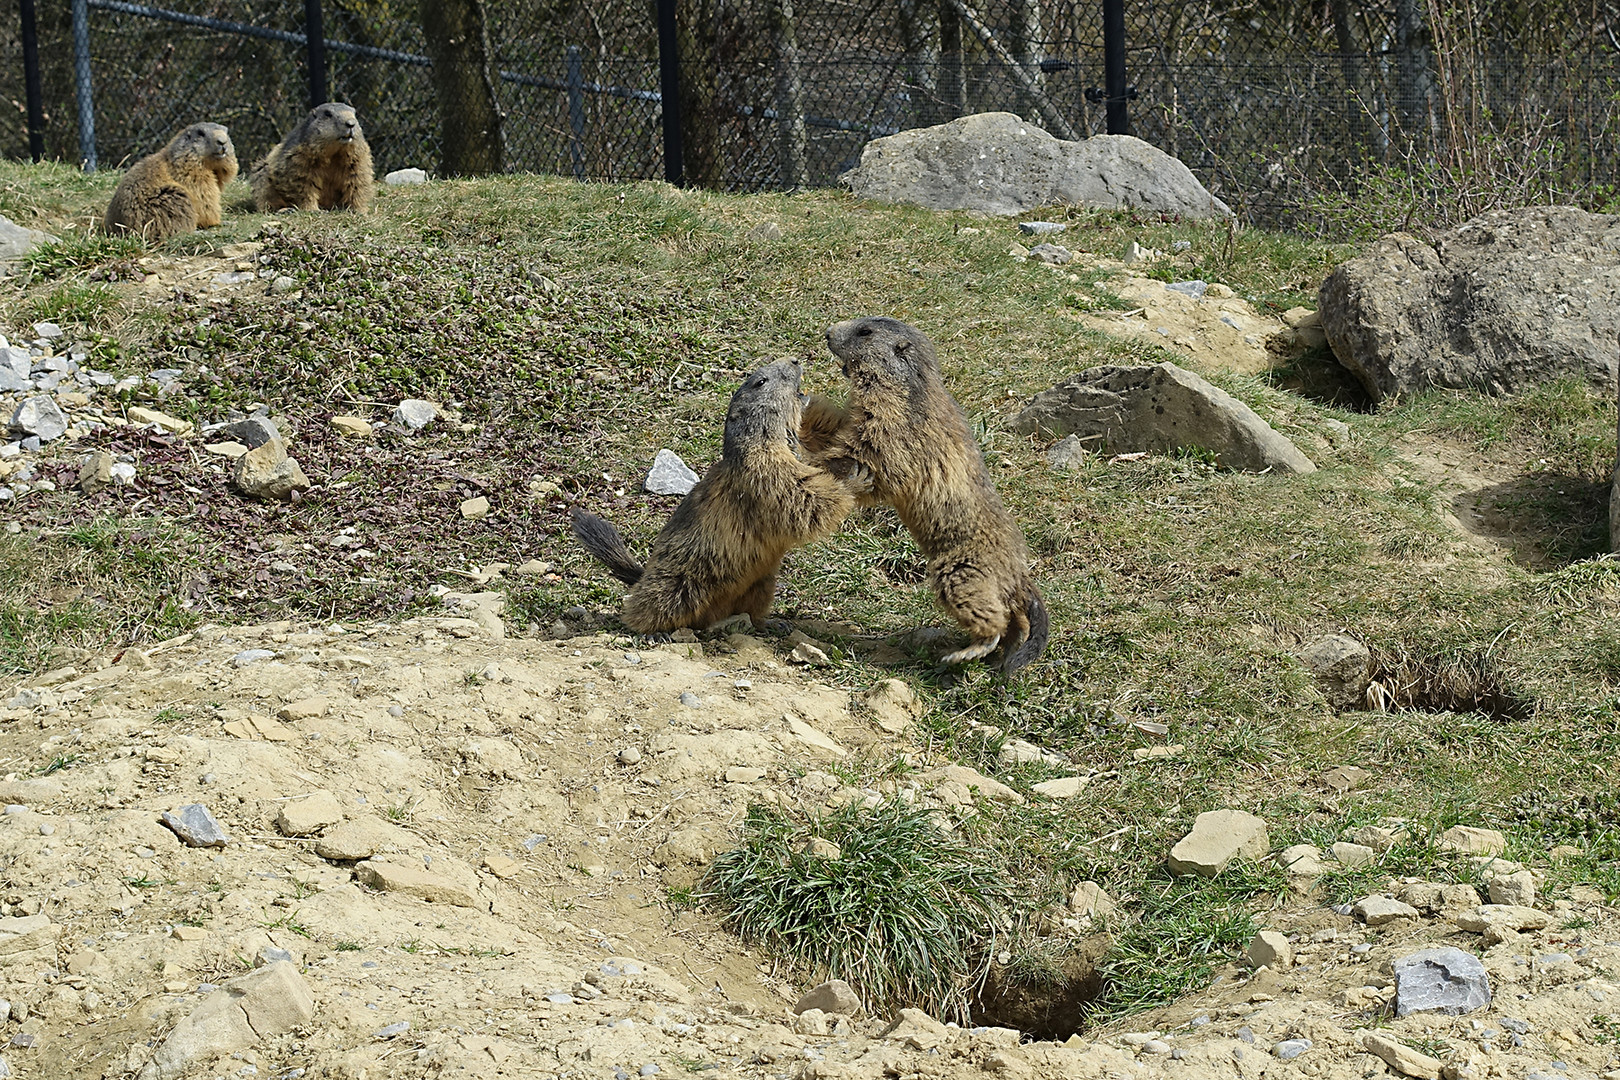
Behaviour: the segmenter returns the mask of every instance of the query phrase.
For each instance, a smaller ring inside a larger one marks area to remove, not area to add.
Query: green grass
[[[25,309],[25,317],[34,321],[51,321],[67,326],[104,327],[110,324],[121,311],[121,302],[116,291],[105,285],[77,282],[67,282],[55,287],[49,292],[34,298]]]
[[[88,235],[71,235],[55,242],[46,244],[25,256],[21,264],[31,274],[41,279],[53,279],[107,267],[112,264],[128,264],[146,253],[146,246],[140,238],[129,236],[113,236],[97,233]]]
[[[970,990],[1001,927],[1010,892],[994,868],[942,830],[933,812],[892,800],[872,810],[846,808],[814,821],[798,821],[762,805],[750,808],[739,847],[717,858],[703,881],[704,896],[721,907],[725,924],[747,941],[756,942],[785,957],[808,980],[838,978],[851,982],[869,1006],[885,1011],[912,1004],[941,1017],[965,1019]],[[806,850],[813,837],[831,841],[840,849],[837,858],[822,857]]]

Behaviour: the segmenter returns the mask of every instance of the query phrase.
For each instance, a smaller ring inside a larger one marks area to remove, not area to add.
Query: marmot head
[[[724,456],[728,457],[748,446],[770,443],[782,443],[796,448],[803,398],[800,388],[802,369],[798,360],[782,359],[766,365],[751,373],[733,395],[728,408],[724,432]]]
[[[234,164],[236,159],[233,145],[225,127],[211,123],[197,123],[186,128],[172,139],[169,145],[170,160],[176,162],[191,160],[202,162],[222,161]]]
[[[911,386],[930,373],[937,378],[939,370],[934,348],[927,336],[913,326],[888,317],[866,317],[838,323],[829,328],[826,335],[829,348],[841,362],[844,375],[854,383],[862,377]]]
[[[312,109],[303,123],[303,136],[298,142],[322,145],[331,143],[350,144],[364,138],[354,108],[346,103],[329,102]]]

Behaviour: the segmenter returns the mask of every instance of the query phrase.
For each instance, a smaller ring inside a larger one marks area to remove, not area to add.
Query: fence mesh
[[[1615,113],[1620,73],[1609,8],[1573,0],[1440,7],[1411,0],[1352,7],[1347,0],[1314,3],[1185,1],[1126,10],[1132,132],[1185,161],[1208,187],[1253,222],[1306,229],[1323,198],[1353,199],[1369,168],[1505,168],[1542,194],[1600,202],[1616,181]],[[1063,137],[1084,137],[1104,131],[1102,6],[1044,0],[678,0],[681,126],[687,180],[734,191],[832,184],[872,137],[991,109],[1013,111]],[[311,103],[304,5],[270,0],[86,0],[96,156],[103,167],[118,166],[160,146],[179,128],[203,118],[228,125],[246,167],[292,127]],[[664,176],[663,105],[654,3],[485,4],[489,78],[499,108],[505,168],[611,181]],[[328,96],[357,106],[380,171],[412,166],[443,172],[459,106],[437,80],[416,4],[387,0],[328,0],[322,5]],[[48,156],[80,160],[70,4],[41,4],[39,28]],[[13,6],[0,26],[0,87],[11,106],[0,119],[0,152],[27,155],[18,14]]]

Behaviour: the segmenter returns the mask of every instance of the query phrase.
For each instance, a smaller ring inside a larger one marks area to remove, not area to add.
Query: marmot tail
[[[575,507],[571,512],[571,525],[574,535],[590,554],[603,564],[614,576],[628,585],[635,585],[642,577],[643,567],[629,551],[617,529],[605,519]]]
[[[1042,654],[1048,642],[1049,634],[1049,615],[1040,594],[1032,592],[1021,618],[1016,612],[1008,630],[1009,636],[1017,629],[1026,629],[1023,640],[1006,651],[1001,666],[1003,672],[1010,674],[1024,667]],[[1027,621],[1027,629],[1016,624]]]

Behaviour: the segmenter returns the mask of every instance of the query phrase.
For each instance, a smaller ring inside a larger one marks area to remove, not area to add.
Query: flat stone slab
[[[1476,910],[1456,913],[1451,919],[1460,929],[1481,934],[1493,926],[1504,927],[1513,931],[1543,929],[1550,925],[1552,917],[1547,913],[1534,908],[1515,905],[1491,904],[1482,904]]]
[[[1488,974],[1483,964],[1477,957],[1454,947],[1442,947],[1422,950],[1393,960],[1396,994],[1396,1016],[1402,1017],[1414,1012],[1440,1012],[1449,1015],[1460,1015],[1488,1006],[1492,1000],[1492,991]]]
[[[1207,877],[1214,877],[1238,856],[1254,860],[1264,859],[1269,850],[1269,836],[1266,824],[1261,818],[1240,810],[1226,809],[1206,812],[1196,817],[1193,829],[1172,848],[1168,858],[1169,870],[1175,874],[1197,874]]]
[[[1358,900],[1353,907],[1354,914],[1369,926],[1378,926],[1398,919],[1419,917],[1420,913],[1416,908],[1399,900],[1379,894],[1373,894]]]
[[[1504,853],[1507,847],[1507,838],[1500,831],[1460,825],[1446,829],[1440,836],[1438,846],[1444,850],[1467,854],[1491,856],[1498,856]]]
[[[475,893],[462,884],[423,868],[402,863],[367,861],[356,864],[356,876],[361,884],[379,890],[413,896],[429,902],[472,908],[481,906]]]
[[[1394,1070],[1403,1075],[1421,1080],[1439,1080],[1442,1068],[1440,1061],[1387,1037],[1369,1031],[1363,1033],[1362,1044],[1364,1048],[1381,1059]]]
[[[1167,362],[1151,365],[1120,366],[1106,365],[1088,369],[1033,397],[1012,422],[1012,429],[1023,434],[1039,433],[1055,439],[1076,434],[1082,441],[1111,453],[1209,451],[1222,468],[1254,472],[1307,473],[1315,471],[1315,464],[1245,404],[1196,374]]]
[[[313,835],[343,820],[343,811],[336,797],[329,791],[322,789],[301,797],[289,799],[283,803],[276,822],[277,829],[282,835],[292,837],[304,837]]]

